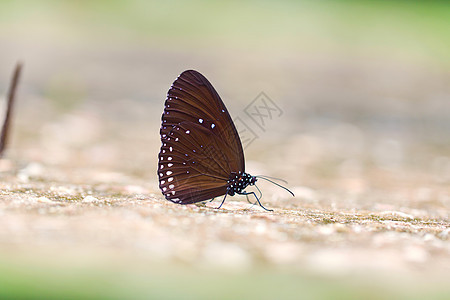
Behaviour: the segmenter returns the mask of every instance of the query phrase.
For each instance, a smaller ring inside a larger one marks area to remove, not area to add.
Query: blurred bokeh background
[[[76,184],[118,183],[132,185],[135,190],[158,194],[156,172],[160,119],[167,90],[174,79],[185,69],[196,69],[205,75],[217,89],[233,117],[238,118],[253,130],[257,138],[245,148],[248,172],[285,178],[298,196],[294,202],[275,187],[264,185],[267,207],[294,209],[363,209],[376,212],[403,209],[415,217],[429,217],[448,220],[450,201],[448,186],[450,182],[450,6],[447,1],[295,1],[291,0],[273,1],[172,1],[114,0],[68,1],[44,0],[24,1],[0,0],[0,97],[4,97],[16,61],[24,63],[8,157],[11,162],[1,164],[3,172],[19,169],[18,178],[25,181],[34,177],[42,181],[69,182]],[[262,91],[283,111],[266,122],[264,129],[257,126],[246,113],[246,109]]]
[[[450,60],[449,7],[445,1],[306,1],[168,1],[164,2],[138,1],[1,1],[0,88],[5,92],[13,65],[20,59],[25,65],[15,125],[12,156],[58,164],[72,163],[74,154],[79,154],[86,165],[124,166],[135,172],[145,172],[152,179],[156,165],[154,157],[158,151],[158,128],[165,92],[180,71],[191,68],[201,71],[213,82],[234,116],[245,118],[244,109],[263,90],[285,113],[268,124],[265,133],[254,127],[259,139],[247,149],[249,159],[274,161],[274,169],[297,176],[300,182],[345,173],[365,173],[372,166],[398,170],[410,169],[434,174],[437,179],[449,180],[449,72]],[[111,138],[122,145],[141,143],[140,147],[121,152],[107,146]],[[275,144],[266,152],[265,143]]]

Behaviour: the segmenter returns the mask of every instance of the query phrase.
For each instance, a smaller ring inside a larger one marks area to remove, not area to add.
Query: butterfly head
[[[248,175],[250,178],[249,185],[255,185],[255,184],[257,180],[258,179],[254,176],[249,175],[251,174],[245,174]]]

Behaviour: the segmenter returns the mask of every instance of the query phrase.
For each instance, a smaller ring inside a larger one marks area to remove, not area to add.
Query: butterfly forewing
[[[232,173],[244,172],[244,159],[242,147],[237,131],[225,106],[216,91],[206,78],[198,72],[190,70],[182,73],[174,82],[168,93],[162,118],[162,124],[160,132],[162,145],[159,155],[158,173],[160,182],[160,188],[167,199],[177,203],[185,204],[198,202],[226,194],[227,190],[227,181]]]

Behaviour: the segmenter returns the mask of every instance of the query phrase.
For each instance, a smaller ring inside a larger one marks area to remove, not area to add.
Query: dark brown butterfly
[[[166,199],[179,204],[190,204],[225,195],[219,208],[221,207],[227,196],[236,194],[247,195],[253,194],[261,207],[265,209],[254,192],[246,192],[245,188],[250,185],[254,185],[258,178],[267,179],[260,176],[253,176],[245,172],[245,166],[243,148],[236,128],[222,100],[210,82],[199,72],[192,70],[183,72],[174,82],[168,92],[162,117],[162,123],[160,131],[162,145],[159,154],[158,174],[160,188]]]

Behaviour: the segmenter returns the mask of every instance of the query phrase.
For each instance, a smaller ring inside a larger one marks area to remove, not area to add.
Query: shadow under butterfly
[[[192,70],[188,70],[180,74],[169,89],[165,103],[160,132],[162,146],[159,153],[158,171],[159,186],[166,199],[178,204],[190,204],[207,200],[224,195],[220,208],[228,195],[232,196],[236,194],[245,195],[253,195],[260,206],[267,211],[271,211],[263,206],[260,201],[262,193],[255,184],[258,179],[266,180],[286,190],[294,196],[290,190],[270,180],[268,176],[253,176],[245,172],[244,154],[240,138],[235,126],[222,100],[210,82],[199,72]],[[246,187],[255,185],[261,195],[245,191]]]

